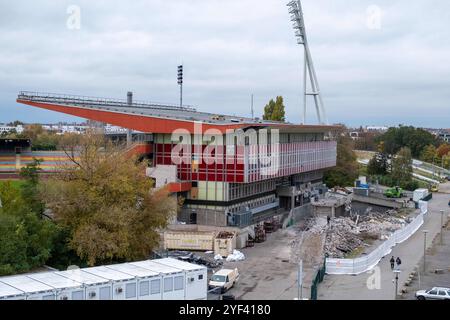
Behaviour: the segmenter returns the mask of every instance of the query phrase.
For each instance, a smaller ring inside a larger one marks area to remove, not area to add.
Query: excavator
[[[403,195],[403,189],[397,186],[392,188],[387,189],[384,193],[385,196],[389,198],[401,198]]]

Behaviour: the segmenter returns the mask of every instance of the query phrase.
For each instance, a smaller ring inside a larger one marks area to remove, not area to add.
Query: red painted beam
[[[46,103],[34,102],[17,99],[18,103],[24,104],[53,111],[59,112],[83,118],[115,125],[126,128],[149,133],[172,133],[178,129],[185,129],[192,133],[194,132],[194,121],[186,121],[163,118],[150,117],[150,116],[137,115],[108,111],[91,109],[78,107],[71,107]],[[245,126],[244,124],[228,125],[220,125],[202,124],[202,131],[205,131],[209,129],[217,129],[224,133],[225,133],[227,129],[237,129]]]
[[[168,184],[168,188],[169,192],[173,193],[190,191],[192,188],[192,183],[190,182],[185,182],[181,183],[172,183]]]

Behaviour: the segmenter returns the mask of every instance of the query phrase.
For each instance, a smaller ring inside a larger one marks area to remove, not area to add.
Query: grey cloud
[[[301,48],[296,45],[284,0],[227,0],[179,0],[95,1],[81,0],[61,1],[41,0],[31,1],[17,0],[13,2],[2,0],[0,5],[0,122],[14,120],[49,122],[74,118],[16,104],[15,95],[22,89],[122,98],[128,90],[134,90],[138,99],[177,103],[178,95],[175,73],[177,63],[185,63],[185,102],[205,111],[219,110],[232,114],[250,114],[250,93],[255,93],[255,106],[260,114],[265,103],[275,95],[283,95],[286,101],[288,121],[299,122],[301,112]],[[353,125],[410,123],[415,125],[447,127],[450,119],[449,105],[450,67],[450,38],[447,34],[450,24],[450,2],[443,0],[394,1],[382,0],[343,1],[331,0],[303,0],[304,8],[311,48],[330,121]],[[80,5],[82,30],[72,31],[66,28],[67,5]],[[367,26],[367,7],[377,5],[383,11],[380,30],[371,30]],[[315,121],[312,107],[308,119]],[[426,116],[417,116],[426,109],[430,113]]]

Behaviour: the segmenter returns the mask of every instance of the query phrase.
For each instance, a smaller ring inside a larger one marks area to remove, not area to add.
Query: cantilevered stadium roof
[[[203,132],[209,129],[217,129],[224,133],[227,129],[233,129],[254,127],[256,128],[267,127],[294,132],[322,132],[336,129],[336,126],[323,126],[297,125],[286,123],[209,113],[196,111],[192,106],[178,106],[138,101],[128,104],[126,100],[99,98],[80,96],[21,91],[16,102],[32,106],[55,111],[79,117],[149,133],[171,133],[177,129],[184,129],[194,133],[194,124],[201,124]]]

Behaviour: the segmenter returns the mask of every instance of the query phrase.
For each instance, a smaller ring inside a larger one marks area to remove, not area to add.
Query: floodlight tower
[[[291,15],[291,21],[294,22],[293,28],[294,28],[298,44],[303,45],[304,49],[304,90],[304,98],[303,105],[304,103],[303,116],[303,124],[306,124],[307,96],[313,96],[318,120],[320,124],[328,124],[328,122],[317,77],[308,43],[305,26],[301,1],[299,0],[293,0],[286,5],[289,7],[289,12]],[[307,87],[307,80],[308,74],[311,84],[311,90],[309,93]]]

